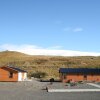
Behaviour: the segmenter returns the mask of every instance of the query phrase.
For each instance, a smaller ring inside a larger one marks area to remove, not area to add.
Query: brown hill
[[[7,65],[17,66],[18,67],[28,71],[28,75],[30,75],[36,72],[42,72],[46,73],[46,78],[50,78],[52,77],[57,78],[59,77],[59,73],[58,72],[59,68],[64,67],[96,67],[100,68],[100,57],[94,57],[90,56],[84,57],[70,57],[54,56],[33,56],[27,55],[23,53],[12,51],[2,51],[4,52],[0,52],[0,66]]]

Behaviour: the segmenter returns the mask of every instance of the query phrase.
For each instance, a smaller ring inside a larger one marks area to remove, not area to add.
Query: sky
[[[100,54],[100,47],[99,45],[100,41],[99,36],[100,38],[100,0],[0,0],[0,38],[1,36],[0,43],[0,51],[5,50],[25,51],[25,53],[33,52],[33,50],[35,55],[35,51],[39,54],[43,54],[44,51],[47,55],[49,51],[51,53],[49,54],[57,53],[58,56],[60,51],[62,55],[62,51],[73,51],[86,52],[87,56],[87,53],[91,53]],[[39,53],[41,50],[45,50],[41,53]]]

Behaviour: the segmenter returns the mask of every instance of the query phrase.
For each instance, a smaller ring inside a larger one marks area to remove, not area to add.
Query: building
[[[100,82],[100,68],[60,68],[59,71],[60,76],[60,80],[63,82],[66,82],[70,80],[77,81],[95,81]]]
[[[4,67],[0,67],[0,81],[4,81],[6,82],[9,81],[7,82],[14,81],[22,81],[27,80],[27,72],[21,69],[13,67],[7,66],[2,66]]]

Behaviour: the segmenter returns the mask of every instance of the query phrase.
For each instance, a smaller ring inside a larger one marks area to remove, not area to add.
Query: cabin
[[[59,70],[60,80],[63,82],[69,82],[67,81],[72,80],[76,82],[79,81],[85,81],[94,82],[92,81],[96,82],[100,82],[100,68],[60,68]]]
[[[27,72],[21,69],[15,67],[9,66],[3,66],[1,67],[0,68],[0,81],[3,82],[12,82],[23,81],[27,80]]]

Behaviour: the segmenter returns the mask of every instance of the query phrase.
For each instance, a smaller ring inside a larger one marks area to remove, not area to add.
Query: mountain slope
[[[46,78],[55,77],[57,78],[59,75],[58,70],[60,69],[58,68],[65,67],[96,67],[100,68],[100,57],[87,56],[86,58],[86,56],[80,57],[71,57],[55,56],[32,56],[24,54],[19,52],[11,51],[2,51],[4,52],[0,52],[0,66],[7,65],[11,65],[16,66],[25,70],[27,70],[29,75],[35,72],[45,72],[47,76],[46,77]]]

